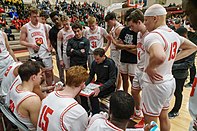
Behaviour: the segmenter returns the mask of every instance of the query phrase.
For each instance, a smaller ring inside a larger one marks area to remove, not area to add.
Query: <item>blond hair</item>
[[[80,86],[80,84],[86,81],[89,75],[88,74],[85,68],[81,66],[73,66],[69,68],[66,75],[66,85],[70,86],[71,87],[76,87]]]
[[[35,7],[31,7],[29,11],[30,11],[30,15],[34,14],[38,14],[39,12],[37,8]]]
[[[61,21],[69,21],[69,17],[66,15],[62,15],[61,17]]]
[[[96,23],[96,18],[92,16],[91,15],[88,19],[88,24],[92,24]]]

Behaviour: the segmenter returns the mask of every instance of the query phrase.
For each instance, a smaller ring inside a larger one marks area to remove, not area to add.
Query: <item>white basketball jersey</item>
[[[148,31],[146,31],[142,36],[141,32],[138,33],[137,40],[137,67],[142,70],[144,69],[145,56],[144,41],[145,36],[149,35],[148,34]]]
[[[145,70],[149,63],[149,60],[150,56],[148,52],[152,44],[161,44],[163,47],[165,51],[166,57],[165,61],[158,67],[156,69],[157,73],[164,77],[162,81],[155,81],[155,83],[162,83],[173,78],[172,72],[171,72],[174,61],[178,50],[180,46],[183,42],[183,38],[176,33],[172,30],[166,26],[161,26],[148,34],[145,38],[144,40],[145,54],[145,68],[144,66]],[[147,73],[144,72],[142,78],[144,81],[152,83],[147,74]]]
[[[10,87],[11,87],[11,85],[15,79],[16,77],[14,74],[14,72],[15,68],[21,65],[23,63],[19,62],[15,62],[11,64],[7,69],[3,76],[3,79],[1,85],[0,92],[0,96],[3,95],[1,96],[6,96],[8,92]]]
[[[66,53],[67,44],[69,39],[73,38],[75,34],[74,33],[72,30],[72,29],[68,31],[65,31],[64,28],[59,31],[62,33],[63,39],[63,53]]]
[[[8,56],[9,55],[9,51],[8,53],[5,43],[5,39],[3,34],[1,30],[0,33],[0,60],[2,60]]]
[[[36,27],[31,24],[31,22],[30,22],[26,24],[25,25],[25,26],[27,30],[27,41],[30,43],[34,43],[38,45],[39,46],[40,46],[39,50],[36,54],[33,49],[28,47],[28,50],[30,54],[30,57],[39,56],[41,58],[47,58],[51,57],[51,53],[47,51],[48,47],[47,45],[46,34],[47,30],[46,25],[45,27],[42,23],[38,23],[38,26]]]
[[[123,131],[123,130],[119,128],[114,125],[109,121],[106,119],[99,118],[95,120],[94,121],[94,122],[89,125],[86,131]]]
[[[104,28],[97,26],[97,30],[96,28],[94,32],[93,31],[92,32],[90,28],[86,30],[84,37],[86,37],[90,42],[90,51],[88,52],[93,53],[94,50],[98,48],[103,48],[104,38],[107,34],[107,32]]]
[[[121,129],[113,124],[109,121],[107,119],[101,118],[95,118],[97,119],[93,120],[93,122],[89,124],[86,131],[123,131],[125,130]],[[144,129],[142,128],[135,129],[129,128],[127,128],[126,131],[144,131]]]
[[[18,76],[13,83],[8,94],[9,96],[8,100],[9,102],[9,107],[11,111],[12,111],[19,121],[20,121],[27,126],[29,130],[35,130],[35,128],[33,124],[31,122],[30,118],[22,116],[22,115],[19,111],[18,113],[18,108],[23,101],[28,98],[34,96],[36,96],[36,94],[32,92],[28,91],[23,91],[18,89],[18,86],[21,84],[19,78],[18,80]]]
[[[55,91],[51,93],[42,101],[42,105],[41,108],[37,125],[37,131],[57,131],[61,130],[68,131],[84,131],[86,128],[88,120],[88,117],[86,112],[83,108],[74,98],[70,98],[67,96],[66,96],[59,94],[60,93]],[[85,116],[85,119],[80,119],[84,117],[82,116]],[[46,118],[47,116],[47,120],[46,122]]]
[[[115,31],[116,33],[116,29],[120,28],[118,27],[123,27],[123,25],[116,21],[116,25],[114,27],[113,26],[111,30],[113,38],[116,39],[120,36],[116,36]],[[110,45],[110,49],[116,49],[115,45],[113,43]]]
[[[193,125],[194,127],[197,121],[196,119],[197,115],[197,73],[194,79],[193,86],[192,84],[192,89],[190,94],[189,103],[189,111],[190,115],[192,118],[192,123],[191,121],[189,131],[193,131]]]

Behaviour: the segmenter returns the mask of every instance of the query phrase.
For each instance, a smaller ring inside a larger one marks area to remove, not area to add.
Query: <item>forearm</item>
[[[183,50],[179,51],[179,52],[176,57],[175,61],[177,61],[186,57],[187,57],[196,51],[196,48],[189,50]]]
[[[22,40],[20,41],[21,45],[28,47],[32,47],[31,46],[27,41]]]
[[[120,49],[121,49],[124,50],[122,49],[127,50],[136,49],[136,45],[129,45],[117,44],[116,46]]]
[[[161,65],[164,61],[165,60],[158,57],[151,55],[150,55],[148,67],[152,68],[153,69],[154,69]]]
[[[111,43],[111,41],[108,41],[106,47],[104,49],[106,53]]]
[[[115,83],[116,79],[114,78],[110,79],[106,82],[104,83],[103,84],[103,85],[98,88],[101,90],[101,91],[109,88],[113,86],[114,84],[115,86]]]
[[[61,47],[62,43],[63,42],[58,40],[57,43],[57,51],[59,59],[59,60],[63,60],[62,55]]]
[[[127,51],[136,55],[137,55],[137,49],[135,48],[133,49],[131,49],[127,50]]]
[[[14,54],[12,49],[9,49],[9,54],[13,57],[14,61],[18,61]]]

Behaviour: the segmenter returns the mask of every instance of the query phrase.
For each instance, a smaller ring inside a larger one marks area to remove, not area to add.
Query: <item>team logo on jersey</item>
[[[41,36],[40,38],[35,38],[35,41],[38,46],[41,46],[43,44],[43,40]]]
[[[96,36],[90,36],[89,38],[90,42],[92,40],[97,40],[99,38]]]
[[[40,32],[34,32],[30,35],[33,37],[36,36],[40,36],[44,37],[44,35]]]

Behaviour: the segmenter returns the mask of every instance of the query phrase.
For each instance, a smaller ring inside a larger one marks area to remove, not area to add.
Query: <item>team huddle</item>
[[[58,12],[51,12],[50,17],[55,25],[52,28],[47,25],[45,21],[40,22],[38,18],[43,16],[34,8],[30,9],[30,22],[21,27],[20,44],[27,47],[29,53],[30,61],[22,63],[17,60],[9,46],[7,37],[4,32],[0,32],[0,83],[1,81],[0,95],[5,103],[20,122],[21,121],[29,130],[48,131],[56,131],[60,130],[71,131],[120,131],[124,130],[133,131],[137,129],[127,128],[128,123],[131,118],[144,119],[146,125],[138,130],[142,130],[149,131],[157,125],[149,124],[153,121],[156,122],[159,117],[160,131],[170,131],[170,122],[168,116],[168,108],[176,87],[174,78],[172,74],[172,66],[174,62],[189,56],[197,50],[197,46],[187,39],[179,35],[166,25],[166,11],[164,7],[158,4],[154,4],[147,9],[144,14],[138,9],[131,11],[125,15],[125,27],[117,21],[115,13],[111,12],[105,16],[105,21],[110,29],[109,33],[103,28],[98,26],[96,18],[91,15],[88,19],[88,27],[83,27],[79,22],[71,23],[69,17],[65,15],[59,15]],[[56,52],[56,59],[60,80],[65,86],[54,88],[53,66],[51,50],[54,48]],[[78,94],[91,82],[100,85],[94,91],[93,95],[87,97]],[[101,112],[99,99],[108,97],[110,95],[109,110],[108,114]],[[129,85],[129,80],[131,83],[131,95],[128,93]],[[104,54],[110,49],[110,58]],[[122,82],[124,92],[120,90],[121,82]],[[104,39],[108,41],[104,47]],[[43,83],[47,83],[45,87],[41,86]]]

